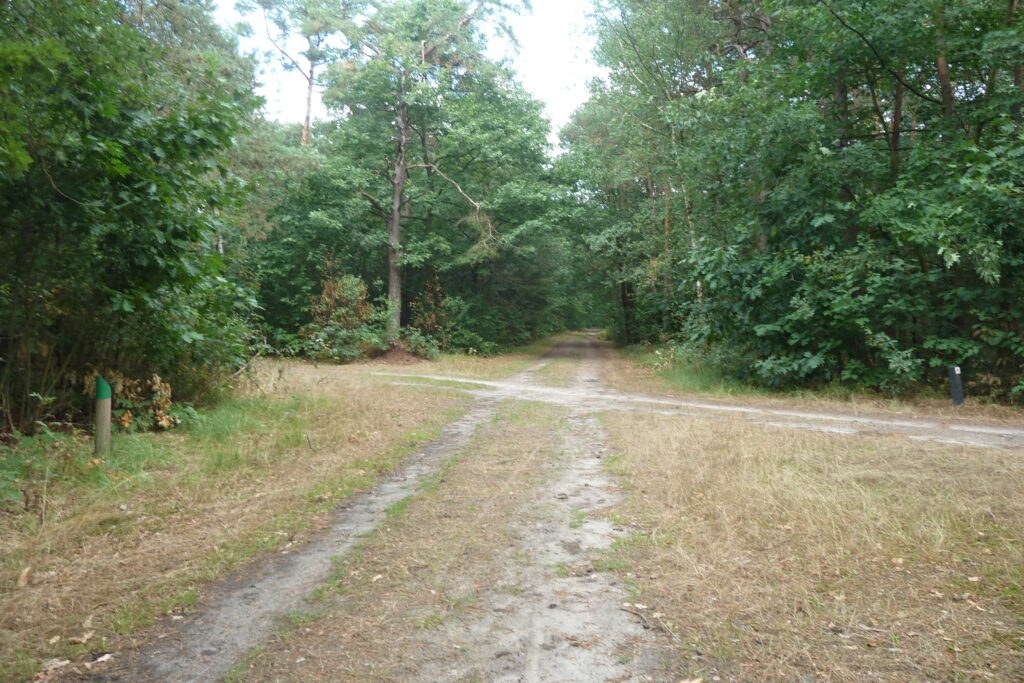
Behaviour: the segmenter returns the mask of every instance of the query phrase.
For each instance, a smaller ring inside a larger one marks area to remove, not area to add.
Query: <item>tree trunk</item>
[[[668,333],[671,328],[671,313],[673,306],[673,299],[671,285],[671,247],[670,243],[671,229],[671,186],[666,182],[664,192],[665,203],[663,225],[663,252],[664,262],[662,274],[665,303],[663,318],[663,329]]]
[[[898,178],[900,169],[900,133],[902,126],[904,91],[904,87],[902,82],[903,74],[902,68],[899,72],[899,78],[895,84],[893,117],[892,128],[892,142],[891,147],[890,170],[893,182]]]
[[[624,343],[629,344],[635,341],[635,295],[632,283],[625,281],[620,281],[620,293],[623,316],[623,327]]]
[[[389,276],[388,295],[390,310],[387,332],[392,344],[397,342],[401,324],[402,298],[402,282],[400,262],[401,250],[401,222],[404,199],[404,189],[408,176],[408,142],[409,118],[407,106],[403,103],[399,105],[396,121],[398,136],[394,174],[392,178],[392,205],[388,223],[388,272]]]
[[[314,91],[315,77],[315,66],[311,61],[307,79],[308,83],[307,87],[305,115],[302,132],[301,141],[302,146],[308,146],[311,122],[311,118],[312,100]]]
[[[844,148],[849,145],[850,125],[849,100],[848,95],[848,88],[845,80],[846,76],[845,69],[841,68],[835,76],[833,94],[838,126],[838,139],[840,148]]]
[[[944,123],[947,133],[952,131],[954,113],[954,91],[951,81],[946,51],[945,27],[944,18],[944,8],[940,7],[936,13],[936,41],[938,52],[936,59],[937,72],[940,86],[940,96],[942,104]]]
[[[1015,95],[1024,96],[1024,66],[1019,61],[1013,65],[1013,84],[1016,91]],[[1016,127],[1020,128],[1022,124],[1022,105],[1018,102],[1011,107],[1011,117]],[[1010,0],[1009,9],[1009,22],[1011,27],[1016,20],[1016,16],[1019,5],[1019,0]]]

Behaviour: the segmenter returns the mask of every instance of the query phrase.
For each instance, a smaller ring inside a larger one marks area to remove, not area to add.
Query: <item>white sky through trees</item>
[[[494,39],[489,47],[490,57],[497,59],[506,58],[513,67],[525,88],[545,104],[546,113],[552,124],[551,142],[556,145],[558,129],[566,123],[574,110],[588,98],[588,81],[602,72],[590,57],[595,38],[588,33],[588,14],[591,10],[590,0],[534,0],[532,12],[510,17],[510,22],[519,44],[518,52],[505,39]],[[252,36],[240,38],[241,49],[246,52],[257,51],[263,55],[258,92],[266,101],[265,112],[268,117],[279,121],[301,123],[305,109],[305,82],[301,74],[283,68],[267,37],[263,23],[252,16]],[[243,19],[234,9],[234,0],[217,0],[216,19],[228,29],[234,26]],[[324,111],[317,92],[313,118],[324,118]],[[296,53],[303,49],[302,40],[288,47]]]

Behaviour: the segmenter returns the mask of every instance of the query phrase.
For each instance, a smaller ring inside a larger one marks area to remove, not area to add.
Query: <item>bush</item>
[[[311,307],[313,321],[302,329],[301,335],[305,340],[303,351],[316,358],[348,362],[364,356],[373,356],[388,349],[388,341],[386,331],[388,312],[386,305],[374,305],[369,301],[366,285],[359,277],[346,275],[339,278],[326,280],[322,283],[321,294]]]
[[[440,346],[438,341],[432,337],[424,334],[416,328],[411,327],[403,329],[402,337],[406,350],[410,353],[419,357],[429,359],[433,359],[437,357],[440,351]]]

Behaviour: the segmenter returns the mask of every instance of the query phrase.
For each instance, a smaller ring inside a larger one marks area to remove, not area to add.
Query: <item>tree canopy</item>
[[[207,396],[254,353],[300,354],[345,360],[401,347],[427,355],[443,350],[487,353],[569,327],[608,324],[622,342],[664,342],[753,382],[779,387],[837,382],[892,392],[942,379],[947,365],[963,365],[973,392],[1017,400],[1024,395],[1024,233],[1021,229],[1024,143],[1024,20],[1017,0],[862,0],[594,0],[595,59],[606,70],[562,134],[559,154],[549,148],[543,106],[517,83],[514,63],[488,58],[486,44],[524,4],[494,0],[402,0],[326,3],[309,0],[261,0],[240,5],[308,90],[323,89],[327,119],[282,124],[260,116],[252,61],[213,20],[209,1],[9,0],[0,5],[0,405],[5,430],[86,420],[88,382],[97,373],[165,377],[186,400]],[[289,52],[289,36],[304,40],[304,49]]]
[[[1006,396],[1024,393],[1022,330],[1021,113],[1022,18],[1017,3],[991,0],[835,3],[828,0],[667,0],[656,2],[611,0],[596,2],[597,58],[609,73],[564,135],[569,154],[561,162],[582,185],[594,227],[586,237],[620,291],[619,334],[626,340],[669,338],[706,357],[726,359],[730,371],[773,386],[842,381],[891,391],[944,374],[947,365],[964,365],[976,391]]]

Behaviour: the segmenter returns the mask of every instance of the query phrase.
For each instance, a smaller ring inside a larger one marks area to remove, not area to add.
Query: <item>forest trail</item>
[[[611,450],[597,414],[613,412],[654,419],[698,416],[722,421],[723,429],[751,426],[818,432],[822,438],[846,439],[856,434],[1011,450],[1024,446],[1024,429],[963,422],[869,417],[620,392],[601,386],[602,365],[611,348],[587,333],[566,338],[526,369],[504,381],[410,372],[374,373],[388,383],[439,383],[475,397],[469,412],[445,429],[442,437],[410,457],[400,471],[338,509],[330,529],[307,545],[210,588],[194,615],[167,624],[150,646],[126,657],[98,679],[114,681],[318,680],[515,681],[671,681],[665,655],[670,628],[657,623],[658,614],[638,602],[630,574],[600,570],[599,563],[617,543],[627,542],[635,531],[608,512],[624,499],[618,482],[603,462]],[[556,359],[572,371],[563,386],[552,386],[542,375]]]
[[[628,533],[599,514],[621,499],[617,485],[602,469],[601,460],[608,450],[603,433],[586,400],[562,402],[571,409],[557,425],[558,463],[546,469],[546,480],[518,507],[512,525],[519,542],[506,552],[519,559],[504,565],[499,585],[515,585],[515,591],[489,590],[480,599],[480,617],[436,632],[424,644],[418,671],[404,671],[401,680],[610,681],[652,681],[657,655],[646,637],[647,618],[630,609],[626,589],[613,574],[595,572],[591,557]],[[328,531],[304,547],[208,588],[204,605],[196,614],[165,626],[151,645],[125,657],[114,670],[92,676],[91,680],[124,681],[216,681],[233,676],[238,664],[272,638],[288,615],[304,609],[316,589],[329,580],[337,563],[385,524],[393,509],[415,494],[454,457],[467,448],[476,430],[494,419],[499,403],[542,395],[545,389],[533,376],[557,357],[577,360],[573,395],[582,397],[600,381],[598,343],[590,336],[560,343],[524,371],[479,394],[469,413],[444,429],[443,436],[408,459],[402,470],[342,507]],[[459,655],[437,659],[426,654],[452,648]],[[283,680],[310,680],[309,674],[296,672]],[[319,674],[325,680],[344,678],[338,671]],[[282,681],[280,671],[270,678]]]
[[[549,386],[431,374],[379,373],[386,376],[404,377],[466,385],[466,391],[479,397],[492,396],[506,397],[511,396],[565,406],[589,413],[607,411],[634,411],[657,415],[719,417],[726,419],[743,419],[762,426],[825,432],[845,435],[866,434],[894,434],[916,441],[994,448],[1024,448],[1024,427],[988,424],[961,419],[941,419],[909,418],[771,407],[748,402],[697,399],[619,391],[603,388],[593,379],[571,387]],[[554,352],[564,357],[574,346],[574,342],[565,342]],[[580,347],[584,353],[597,350],[596,342],[588,341]]]

